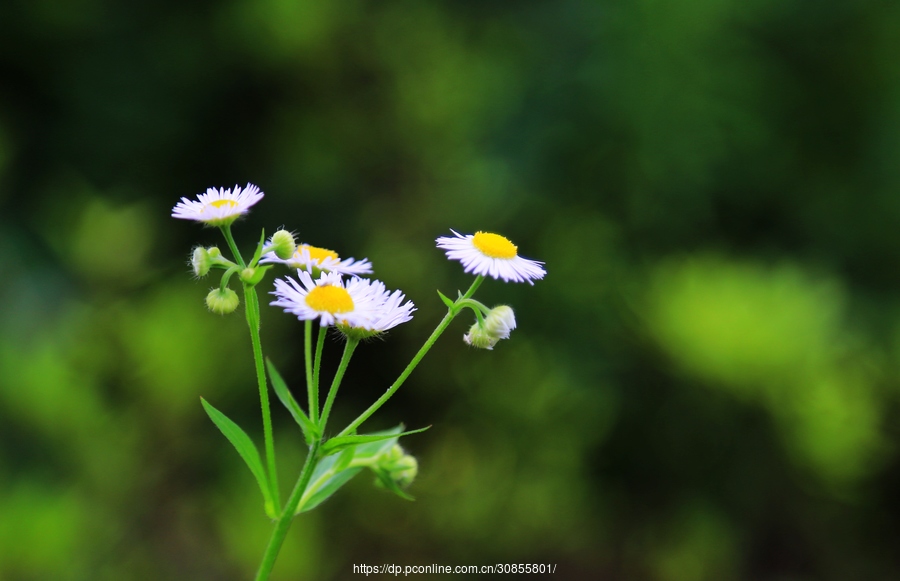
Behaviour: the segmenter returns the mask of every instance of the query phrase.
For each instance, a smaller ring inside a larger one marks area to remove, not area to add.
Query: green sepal
[[[201,397],[201,402],[207,414],[213,422],[234,447],[245,462],[257,481],[264,498],[264,504],[266,513],[269,517],[274,519],[278,517],[271,495],[268,479],[262,464],[258,450],[249,437],[239,426]]]
[[[454,302],[451,300],[438,290],[437,292],[442,301],[448,308],[452,308],[454,306]]]
[[[313,441],[319,438],[320,436],[318,427],[313,423],[298,404],[272,362],[267,357],[266,364],[273,387],[279,399],[291,414],[300,427],[304,435],[307,444],[312,445]]]
[[[322,447],[322,455],[328,455],[334,453],[349,446],[353,446],[390,439],[422,432],[432,427],[427,425],[427,427],[409,431],[397,433],[340,436],[328,440]]]
[[[265,241],[265,234],[264,229],[262,229],[260,242],[259,242],[252,259],[248,266],[252,267],[256,266],[258,262],[261,257],[262,251]]]

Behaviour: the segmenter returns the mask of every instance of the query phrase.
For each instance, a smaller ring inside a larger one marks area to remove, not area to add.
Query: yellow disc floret
[[[217,208],[221,208],[225,207],[232,208],[237,206],[237,202],[233,200],[229,199],[221,199],[210,202],[208,205]]]
[[[325,260],[330,258],[335,260],[339,260],[339,255],[335,252],[331,250],[304,244],[297,249],[298,257],[304,249],[308,252],[311,259],[321,263]]]
[[[479,231],[474,236],[472,240],[475,247],[485,255],[492,258],[511,259],[517,257],[517,246],[513,244],[506,238],[497,234],[483,232]]]
[[[311,290],[307,295],[305,300],[308,306],[314,310],[321,312],[327,312],[333,314],[345,313],[353,311],[354,305],[352,298],[348,292],[342,287],[331,285],[321,285]]]

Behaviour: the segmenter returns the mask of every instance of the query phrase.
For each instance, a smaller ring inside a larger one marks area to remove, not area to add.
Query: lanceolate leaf
[[[442,301],[448,308],[452,308],[454,304],[455,303],[451,300],[438,290],[439,291],[437,291]]]
[[[267,477],[257,449],[250,438],[239,426],[210,404],[205,399],[201,398],[201,402],[207,414],[234,447],[243,459],[256,479],[263,495],[267,514],[275,519],[275,508],[271,495]]]
[[[318,435],[318,429],[311,421],[296,401],[282,378],[271,361],[267,359],[266,362],[267,366],[274,390],[282,403],[289,411],[302,430],[307,444],[311,445],[314,440]]]
[[[432,427],[427,425],[427,427],[415,430],[397,433],[361,435],[352,435],[336,437],[329,440],[322,446],[323,454],[331,454],[346,447],[361,444],[379,441],[422,432]]]
[[[249,264],[254,266],[258,262],[261,257],[261,253],[265,242],[265,233],[263,228],[261,234],[261,238],[259,242],[253,257]]]
[[[401,424],[394,428],[369,434],[371,436],[389,436],[389,439],[382,439],[365,443],[359,444],[351,448],[353,451],[354,459],[360,461],[364,461],[373,459],[388,451],[397,443],[397,439],[404,426]]]
[[[304,496],[297,508],[296,514],[311,510],[326,500],[363,469],[360,467],[356,467],[339,470],[337,464],[342,456],[329,456],[320,460],[312,476],[307,490],[316,490],[308,497]]]

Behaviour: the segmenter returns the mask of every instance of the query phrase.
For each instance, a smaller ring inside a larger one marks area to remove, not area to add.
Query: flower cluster
[[[245,261],[231,233],[231,226],[265,196],[259,188],[249,183],[243,188],[210,188],[195,199],[182,198],[172,210],[171,217],[198,222],[221,230],[231,254],[230,259],[217,246],[196,246],[188,262],[195,277],[204,278],[214,270],[223,270],[220,283],[206,294],[206,305],[211,312],[225,316],[243,305],[251,338],[262,417],[265,463],[252,439],[231,419],[201,398],[207,414],[242,457],[259,485],[266,515],[278,521],[256,578],[267,580],[293,516],[319,505],[365,466],[376,472],[377,484],[403,498],[412,499],[405,491],[418,473],[418,461],[397,443],[398,439],[427,429],[403,431],[403,426],[375,433],[360,434],[357,429],[393,396],[457,315],[467,308],[473,311],[477,319],[462,339],[473,347],[490,350],[500,341],[508,338],[517,325],[513,309],[505,304],[489,308],[472,297],[486,277],[532,284],[546,275],[541,262],[520,257],[517,246],[502,235],[479,231],[474,234],[440,237],[435,241],[449,259],[461,261],[465,272],[476,275],[468,290],[452,300],[438,292],[449,311],[399,376],[371,405],[339,432],[329,431],[328,421],[341,383],[355,349],[361,341],[379,335],[411,319],[416,308],[401,290],[389,291],[383,282],[363,277],[374,272],[368,259],[341,258],[335,251],[305,243],[298,244],[294,233],[280,228],[267,240],[263,232],[250,260]],[[260,334],[260,303],[256,288],[276,265],[288,266],[293,272],[274,281],[271,304],[304,321],[307,406],[305,412],[271,362],[264,359]],[[286,504],[280,502],[278,470],[266,370],[273,390],[297,423],[310,450],[297,481],[298,485]],[[331,326],[345,336],[344,352],[324,401],[320,404],[320,375],[326,334]],[[312,340],[314,321],[320,325],[314,357]],[[228,284],[238,280],[243,299]]]

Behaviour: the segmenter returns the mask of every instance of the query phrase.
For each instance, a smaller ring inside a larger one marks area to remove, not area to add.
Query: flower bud
[[[476,322],[464,336],[463,339],[467,344],[477,348],[492,350],[494,345],[500,340],[492,336],[483,329],[480,323]]]
[[[402,488],[408,487],[413,481],[417,475],[418,469],[418,463],[415,457],[411,455],[404,455],[394,466],[390,474],[396,484]]]
[[[415,457],[406,453],[402,447],[398,444],[394,444],[390,450],[382,455],[379,460],[377,466],[373,468],[382,478],[386,478],[388,483],[392,483],[400,488],[406,488],[411,484],[417,475],[418,469],[418,463]],[[380,480],[375,480],[378,485],[385,486]]]
[[[296,250],[296,243],[293,235],[289,232],[283,229],[275,232],[271,239],[272,250],[278,258],[285,260],[290,259],[294,254]]]
[[[509,337],[511,331],[517,327],[512,307],[501,305],[492,309],[484,319],[484,324],[476,322],[464,337],[465,343],[478,348],[492,350],[496,343]]]
[[[493,308],[484,320],[486,330],[493,335],[501,339],[505,339],[509,338],[510,332],[516,328],[516,322],[513,310],[510,306],[501,305]]]
[[[207,249],[199,246],[194,249],[191,259],[191,266],[196,277],[201,278],[207,275],[212,265],[213,261]]]
[[[247,267],[240,271],[239,276],[242,282],[250,283],[256,275],[256,268]]]
[[[234,291],[229,288],[222,289],[216,288],[209,292],[206,298],[206,303],[211,312],[223,315],[231,313],[236,309],[239,303],[238,295]]]

